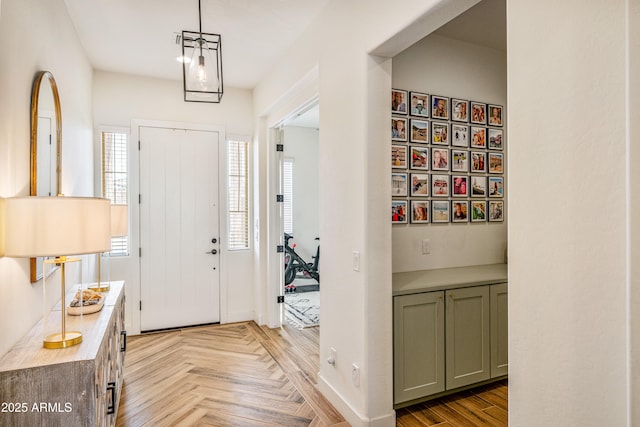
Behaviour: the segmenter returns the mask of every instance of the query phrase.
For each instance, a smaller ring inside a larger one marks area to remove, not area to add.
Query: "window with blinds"
[[[293,234],[293,159],[284,159],[283,170],[283,184],[284,204],[283,208],[284,230],[285,233]]]
[[[102,196],[111,200],[111,204],[128,204],[128,133],[124,132],[102,131],[101,136],[102,158]],[[124,256],[128,255],[128,236],[112,237],[110,255],[115,256]]]
[[[249,248],[249,213],[248,190],[248,143],[244,141],[228,141],[228,199],[229,239],[228,244],[230,250],[240,250]]]

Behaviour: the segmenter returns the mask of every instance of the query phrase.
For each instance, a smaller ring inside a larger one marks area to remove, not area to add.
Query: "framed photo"
[[[456,222],[468,222],[468,201],[458,200],[453,200],[451,203],[452,207],[451,210],[452,212],[451,217],[451,221],[455,223]]]
[[[429,170],[429,147],[414,146],[410,146],[410,168],[417,170]]]
[[[432,143],[436,145],[449,145],[449,123],[444,123],[432,121]]]
[[[490,176],[487,181],[489,182],[488,187],[489,197],[494,198],[500,198],[504,196],[504,182],[503,177]]]
[[[465,125],[453,124],[451,126],[451,145],[461,147],[469,147],[469,127]]]
[[[469,152],[466,150],[458,150],[452,149],[451,152],[452,161],[451,164],[451,172],[469,172]]]
[[[408,147],[404,145],[391,145],[391,164],[392,168],[396,168],[405,169],[407,168],[407,153]]]
[[[503,150],[503,129],[497,129],[489,128],[488,131],[488,143],[489,141],[488,148],[491,150]]]
[[[425,197],[429,195],[429,175],[425,173],[411,173],[411,196],[425,196]]]
[[[391,112],[397,114],[407,114],[407,90],[392,89],[391,98]]]
[[[392,223],[407,223],[407,200],[392,200],[392,205],[391,209]]]
[[[489,201],[489,213],[488,217],[490,222],[499,222],[504,221],[504,201]]]
[[[486,152],[471,151],[471,167],[470,171],[473,173],[482,173],[486,172]]]
[[[489,112],[489,116],[488,123],[491,126],[503,126],[503,106],[497,105],[489,104],[488,108]]]
[[[482,127],[471,126],[471,148],[486,148],[486,128]]]
[[[411,122],[411,136],[410,138],[411,142],[429,143],[429,122],[425,120],[411,119],[410,124]]]
[[[435,95],[431,95],[431,117],[436,119],[449,120],[449,98]]]
[[[431,170],[438,171],[449,171],[449,150],[445,148],[440,148],[432,147],[432,155]]]
[[[488,152],[488,156],[489,174],[502,174],[504,170],[503,165],[503,153]]]
[[[450,204],[449,201],[441,201],[435,200],[431,202],[432,208],[432,214],[431,223],[448,223],[449,221]]]
[[[407,177],[407,173],[403,173],[393,172],[392,175],[392,196],[407,196],[408,194]]]
[[[425,117],[429,117],[429,95],[424,93],[416,92],[410,92],[410,104],[411,106],[410,113],[412,116]]]
[[[460,122],[469,122],[469,113],[468,115],[469,107],[469,101],[455,98],[451,98],[451,112],[452,116],[450,120]]]
[[[471,222],[482,222],[486,221],[486,201],[477,201],[471,200]]]
[[[476,102],[474,101],[470,101],[471,108],[471,124],[479,124],[486,125],[486,120],[487,122],[486,115],[487,117],[486,110],[487,107],[485,103]]]
[[[452,183],[452,196],[457,197],[469,197],[469,177],[465,175],[452,175],[451,179]]]
[[[429,223],[429,201],[411,201],[411,223]]]
[[[487,177],[483,176],[471,176],[471,197],[487,197]]]
[[[443,175],[431,174],[432,190],[432,196],[437,197],[448,197],[450,193],[449,190],[449,179],[450,179],[449,175]]]
[[[407,119],[398,117],[392,117],[391,122],[391,128],[392,140],[399,141],[407,141],[407,131],[406,133],[407,125]]]

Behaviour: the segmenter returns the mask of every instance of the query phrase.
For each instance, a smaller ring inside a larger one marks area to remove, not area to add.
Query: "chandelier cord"
[[[200,39],[199,37],[200,53],[200,57],[204,56],[203,55],[203,51],[202,47],[203,43],[202,28],[201,9],[201,0],[198,0],[199,8],[199,33]]]

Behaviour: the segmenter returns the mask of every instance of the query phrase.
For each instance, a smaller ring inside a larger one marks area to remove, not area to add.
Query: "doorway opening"
[[[320,321],[320,268],[319,201],[319,105],[315,103],[300,110],[284,121],[281,127],[282,159],[279,163],[283,198],[281,218],[285,250],[283,263],[284,269],[283,279],[284,311],[283,321],[292,326],[299,328],[318,326]]]

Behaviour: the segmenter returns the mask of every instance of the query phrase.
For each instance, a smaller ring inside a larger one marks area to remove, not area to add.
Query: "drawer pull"
[[[107,407],[107,415],[114,414],[115,412],[115,393],[116,383],[114,382],[109,382],[107,386],[107,391],[110,392],[110,400]]]
[[[126,352],[127,342],[127,334],[126,330],[122,330],[124,331],[121,331],[122,341],[121,352]]]

